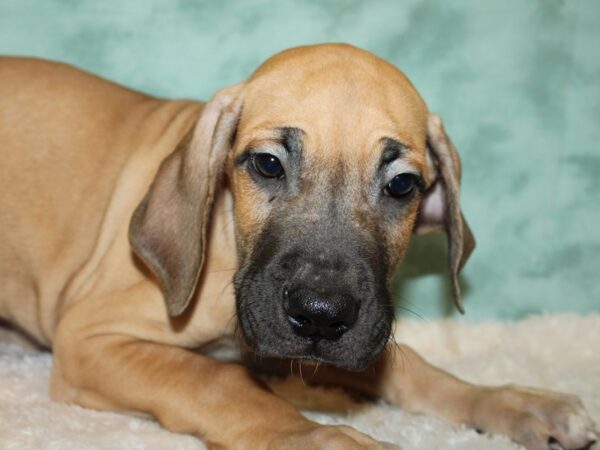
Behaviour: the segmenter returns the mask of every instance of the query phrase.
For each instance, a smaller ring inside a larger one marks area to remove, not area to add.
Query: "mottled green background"
[[[263,59],[282,49],[295,45],[328,41],[346,41],[368,49],[400,66],[417,86],[433,110],[442,114],[464,161],[463,206],[478,239],[478,247],[463,276],[467,318],[518,318],[532,313],[556,311],[600,311],[600,42],[600,1],[596,0],[348,1],[191,1],[128,0],[64,1],[0,0],[0,53],[33,55],[66,61],[135,88],[159,95],[207,99],[215,89],[244,79]],[[414,240],[397,289],[400,305],[428,318],[453,313],[446,286],[444,238],[434,236]]]

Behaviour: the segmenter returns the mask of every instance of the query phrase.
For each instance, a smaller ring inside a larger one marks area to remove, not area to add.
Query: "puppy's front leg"
[[[530,450],[546,450],[554,448],[571,449],[587,448],[597,439],[593,423],[577,397],[548,391],[531,389],[514,386],[486,387],[469,384],[429,364],[408,346],[401,345],[397,355],[385,355],[379,363],[380,377],[378,387],[379,393],[390,402],[397,404],[410,412],[434,415],[456,424],[466,424],[480,430],[505,434]]]
[[[435,416],[454,424],[465,424],[480,430],[504,434],[531,450],[553,450],[558,448],[568,450],[588,448],[597,438],[593,423],[577,397],[548,391],[523,388],[515,386],[485,387],[467,383],[429,364],[407,345],[401,345],[394,350],[387,350],[372,366],[361,372],[350,372],[321,365],[317,370],[307,367],[304,371],[306,381],[319,384],[342,385],[375,396],[381,397],[411,413],[424,414]],[[282,374],[289,371],[289,363],[272,361],[265,370]]]
[[[222,363],[173,346],[145,341],[117,334],[97,334],[76,339],[63,332],[56,344],[52,386],[53,398],[97,409],[135,411],[153,415],[165,428],[176,432],[193,434],[204,439],[209,448],[278,449],[307,449],[311,448],[344,449],[378,449],[382,447],[370,438],[350,428],[321,426],[306,419],[290,404],[270,392],[243,367],[235,364]]]

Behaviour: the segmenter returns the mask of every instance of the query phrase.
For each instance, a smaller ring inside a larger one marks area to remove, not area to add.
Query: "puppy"
[[[152,415],[168,430],[198,435],[212,448],[379,448],[383,445],[349,427],[321,426],[304,418],[290,404],[267,391],[247,367],[204,357],[200,351],[211,343],[238,334],[244,347],[260,358],[321,363],[313,381],[335,382],[376,395],[413,412],[434,414],[450,422],[506,434],[531,450],[549,449],[558,443],[567,449],[587,447],[595,438],[593,424],[578,399],[565,395],[510,386],[492,388],[470,385],[431,366],[406,346],[401,347],[407,361],[403,366],[386,349],[394,313],[387,285],[413,234],[439,230],[447,233],[450,276],[457,305],[462,311],[458,274],[474,247],[474,240],[459,208],[460,161],[438,117],[432,114],[411,83],[398,69],[373,55],[348,45],[324,45],[290,49],[267,60],[247,81],[221,91],[208,103],[164,100],[145,96],[63,65],[31,59],[5,58],[0,61],[0,153],[0,314],[55,352],[50,394],[56,399],[96,409],[133,411]]]

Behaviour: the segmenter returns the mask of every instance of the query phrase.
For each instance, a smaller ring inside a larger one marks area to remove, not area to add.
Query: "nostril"
[[[311,321],[307,317],[300,315],[293,315],[287,317],[291,320],[290,321],[294,322],[299,325],[302,326],[309,324]]]
[[[346,331],[348,329],[348,325],[344,322],[336,322],[329,325],[329,328],[334,329],[338,329]]]
[[[314,326],[313,320],[312,322],[310,318],[300,314],[296,314],[292,315],[288,315],[288,320],[296,332],[301,335],[309,337],[314,335],[318,333],[318,328]]]

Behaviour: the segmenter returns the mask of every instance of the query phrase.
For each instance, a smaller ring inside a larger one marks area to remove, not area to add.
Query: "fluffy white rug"
[[[440,321],[400,321],[396,335],[399,340],[410,344],[429,360],[470,381],[489,384],[512,382],[574,393],[580,396],[596,422],[600,422],[600,315],[581,316],[563,314],[530,318],[516,323],[490,323],[470,324],[454,320]],[[52,360],[51,354],[35,352],[7,343],[5,338],[0,344],[0,449],[20,449],[70,450],[203,449],[202,443],[193,437],[169,433],[151,421],[118,414],[98,412],[52,402],[48,396],[49,373]],[[356,404],[339,391],[304,387],[300,381],[278,382],[277,390],[286,392],[291,396],[328,409],[334,406],[341,411],[336,413],[306,412],[308,416],[320,422],[349,424],[382,440],[397,443],[405,450],[459,449],[464,450],[517,450],[517,446],[500,436],[479,435],[474,431],[463,428],[457,429],[432,418],[411,415],[383,403]]]

